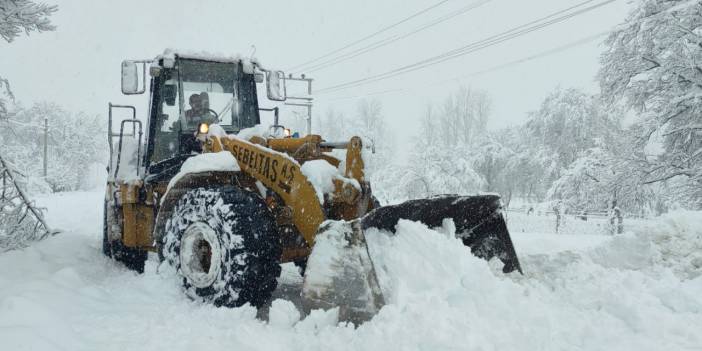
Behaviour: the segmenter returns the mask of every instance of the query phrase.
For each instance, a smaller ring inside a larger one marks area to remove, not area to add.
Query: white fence
[[[617,222],[615,218],[615,226],[613,229],[610,222],[610,218],[606,212],[591,212],[584,216],[577,214],[569,214],[561,215],[560,222],[557,229],[557,217],[554,212],[550,211],[533,212],[527,215],[526,210],[514,209],[507,209],[504,213],[508,228],[512,232],[537,233],[567,234],[588,235],[610,235],[616,232]],[[625,216],[622,220],[623,228],[625,232],[633,228],[641,225],[646,219]]]

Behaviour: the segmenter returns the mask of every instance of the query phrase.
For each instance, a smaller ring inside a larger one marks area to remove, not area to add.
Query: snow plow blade
[[[308,261],[302,293],[303,307],[308,311],[318,308],[328,309],[339,307],[339,321],[349,321],[359,324],[370,319],[381,309],[385,302],[369,252],[364,232],[367,228],[376,228],[394,233],[396,225],[400,219],[404,219],[421,222],[430,227],[442,227],[446,218],[452,219],[456,230],[456,236],[462,240],[465,245],[470,247],[473,254],[487,260],[498,258],[504,263],[503,272],[522,271],[502,214],[500,198],[496,195],[482,195],[480,196],[442,196],[429,199],[411,200],[401,204],[377,208],[362,218],[350,222],[342,221],[327,221],[321,226],[316,238],[315,245]]]
[[[516,270],[522,273],[521,267],[503,217],[500,197],[496,195],[462,196],[447,195],[428,199],[409,200],[401,204],[381,207],[371,212],[362,219],[362,228],[367,229],[372,227],[393,232],[398,221],[404,219],[421,222],[431,228],[442,227],[444,219],[451,218],[454,223],[457,237],[461,239],[466,246],[470,247],[473,254],[481,258],[489,260],[495,257],[504,262],[503,273],[509,273]]]

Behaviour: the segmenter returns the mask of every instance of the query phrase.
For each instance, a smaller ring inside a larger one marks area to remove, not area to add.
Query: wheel
[[[161,243],[164,259],[173,266],[182,278],[182,284],[187,295],[194,299],[212,303],[218,306],[236,307],[248,303],[258,308],[267,301],[277,285],[277,278],[280,274],[281,245],[274,217],[261,198],[256,194],[231,186],[216,188],[199,188],[188,191],[179,199],[166,223]]]
[[[148,253],[146,250],[138,248],[127,247],[122,244],[121,240],[111,240],[109,231],[111,226],[117,218],[116,217],[113,208],[109,206],[107,201],[104,202],[103,223],[103,230],[102,251],[105,256],[112,258],[124,264],[129,269],[139,273],[143,273],[145,264],[148,257]]]

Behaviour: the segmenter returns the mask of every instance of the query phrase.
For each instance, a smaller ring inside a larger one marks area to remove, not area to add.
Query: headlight
[[[209,125],[206,123],[200,123],[198,127],[198,130],[199,134],[207,134],[209,130]]]

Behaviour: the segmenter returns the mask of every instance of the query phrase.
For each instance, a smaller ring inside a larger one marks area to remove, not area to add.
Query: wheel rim
[[[220,264],[222,255],[221,251],[221,247],[215,231],[208,225],[202,222],[197,222],[190,225],[184,232],[181,240],[180,257],[180,268],[183,275],[189,283],[198,288],[204,288],[212,285],[219,275],[221,268]]]

